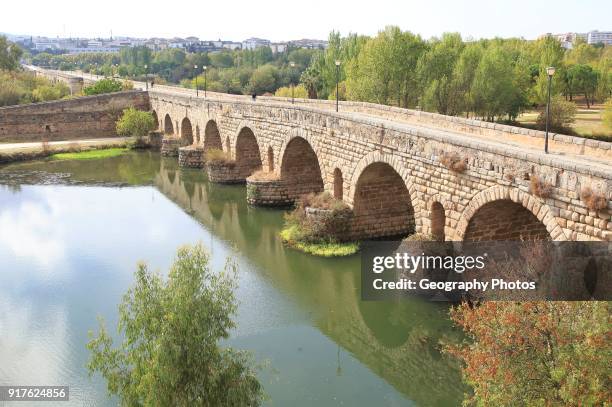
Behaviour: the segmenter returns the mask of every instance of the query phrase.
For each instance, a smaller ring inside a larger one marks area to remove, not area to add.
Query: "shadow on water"
[[[316,258],[284,247],[278,237],[283,221],[283,210],[253,208],[246,204],[244,186],[211,184],[202,170],[180,169],[175,159],[166,159],[153,152],[138,152],[103,160],[85,161],[37,162],[14,164],[0,168],[0,182],[17,189],[19,184],[40,183],[42,173],[48,182],[120,186],[153,185],[163,194],[220,238],[231,243],[256,266],[257,271],[274,286],[312,315],[315,326],[325,335],[349,352],[376,374],[418,405],[427,406],[460,405],[464,390],[456,362],[440,352],[440,343],[457,340],[461,334],[449,322],[446,305],[419,301],[385,302],[365,302],[360,299],[360,256],[337,259]]]

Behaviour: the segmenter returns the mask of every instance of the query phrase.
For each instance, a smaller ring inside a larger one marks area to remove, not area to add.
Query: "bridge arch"
[[[209,119],[206,124],[204,134],[204,140],[203,144],[204,148],[204,152],[212,149],[217,149],[222,150],[222,143],[220,133],[216,121],[212,119]]]
[[[169,114],[166,114],[164,118],[164,133],[167,135],[174,135],[174,129],[172,120]]]
[[[305,194],[322,192],[324,189],[321,167],[318,156],[314,149],[310,139],[302,129],[289,134],[280,152],[280,178],[285,181],[289,198],[294,200]]]
[[[561,228],[557,223],[549,206],[530,194],[513,187],[497,185],[480,192],[473,197],[461,216],[456,228],[456,240],[474,241],[491,240],[552,240],[563,241],[568,240]]]
[[[153,130],[158,130],[160,128],[160,124],[158,116],[155,110],[151,110],[153,111],[151,112],[155,123],[155,129]]]
[[[180,132],[181,140],[183,141],[183,145],[189,145],[193,144],[193,130],[191,122],[186,116],[182,121],[181,124],[181,128]]]
[[[247,177],[256,171],[261,170],[262,168],[262,161],[258,143],[254,133],[249,127],[242,127],[237,135],[235,145],[235,154],[236,166],[240,177]]]
[[[351,187],[352,191],[353,212],[354,214],[351,235],[358,239],[409,235],[415,233],[416,229],[415,209],[412,202],[412,195],[403,177],[396,167],[384,161],[373,161],[357,174],[357,179]]]

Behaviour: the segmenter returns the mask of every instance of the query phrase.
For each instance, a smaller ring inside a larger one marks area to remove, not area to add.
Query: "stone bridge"
[[[227,181],[247,181],[247,188],[257,188],[256,201],[271,205],[291,202],[304,193],[326,191],[354,208],[354,218],[349,237],[357,239],[423,233],[447,240],[547,239],[558,240],[612,240],[612,172],[610,143],[553,134],[549,143],[554,155],[542,153],[543,137],[541,132],[479,121],[357,102],[343,102],[339,113],[333,112],[333,102],[301,100],[295,104],[279,98],[259,98],[256,102],[242,96],[197,98],[188,91],[171,92],[166,89],[150,89],[149,97],[152,110],[166,138],[180,140],[182,153],[201,155],[203,151],[215,148],[225,150],[231,161],[232,175]],[[586,195],[588,191],[599,200],[599,207]]]

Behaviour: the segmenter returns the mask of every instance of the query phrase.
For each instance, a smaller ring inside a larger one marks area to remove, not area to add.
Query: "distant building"
[[[599,31],[595,30],[587,33],[587,44],[595,44],[602,43],[605,45],[612,45],[612,31]]]
[[[282,53],[286,51],[288,47],[288,44],[286,43],[271,43],[270,45],[270,49],[271,47],[273,53],[277,54],[278,53]]]
[[[323,40],[305,39],[289,41],[289,45],[296,48],[313,49],[326,49],[328,45],[328,42]]]
[[[243,41],[242,44],[242,48],[246,50],[253,50],[260,47],[270,46],[271,42],[269,40],[257,38],[250,38],[248,39]]]
[[[242,43],[238,42],[228,41],[223,41],[222,47],[226,49],[234,50],[238,50],[242,49]]]

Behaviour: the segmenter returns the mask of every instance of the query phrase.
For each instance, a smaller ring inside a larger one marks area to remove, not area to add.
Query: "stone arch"
[[[297,199],[304,194],[322,192],[324,187],[321,168],[318,157],[312,145],[307,138],[302,137],[303,133],[293,133],[284,145],[281,151],[280,177],[286,185],[288,197],[293,200]]]
[[[359,173],[353,189],[353,222],[351,228],[351,237],[357,239],[412,235],[416,230],[416,223],[415,212],[412,202],[411,195],[402,175],[391,165],[385,162],[377,161],[369,164]]]
[[[190,119],[186,117],[182,120],[181,124],[180,133],[183,146],[184,145],[189,145],[193,144],[193,131]]]
[[[200,130],[199,125],[196,125],[195,139],[194,141],[196,145],[199,145],[200,143]]]
[[[268,146],[267,155],[268,166],[268,170],[269,172],[273,172],[274,170],[274,154],[272,146]]]
[[[563,241],[568,240],[563,231],[556,221],[550,207],[534,196],[517,188],[497,185],[480,192],[473,197],[461,216],[456,228],[456,240],[472,241],[477,240],[517,240],[521,239],[530,240],[534,239]]]
[[[222,143],[220,133],[217,124],[215,120],[209,119],[206,124],[204,135],[204,150],[207,151],[211,149],[217,149],[222,150]]]
[[[164,118],[164,133],[167,135],[174,135],[174,129],[172,120],[169,114],[166,114]]]
[[[239,132],[236,139],[235,150],[235,154],[236,166],[238,173],[241,178],[246,178],[254,172],[262,169],[262,162],[258,143],[253,131],[248,127],[243,127]]]
[[[442,204],[438,201],[434,201],[431,205],[430,212],[431,234],[435,239],[437,241],[445,241],[445,227],[446,219],[445,210]]]
[[[151,110],[153,111],[151,112],[155,123],[155,129],[153,130],[158,130],[160,128],[160,124],[158,116],[155,110]]]
[[[335,168],[333,174],[333,194],[334,198],[341,200],[343,199],[343,190],[344,186],[342,173],[340,169],[339,168]]]

